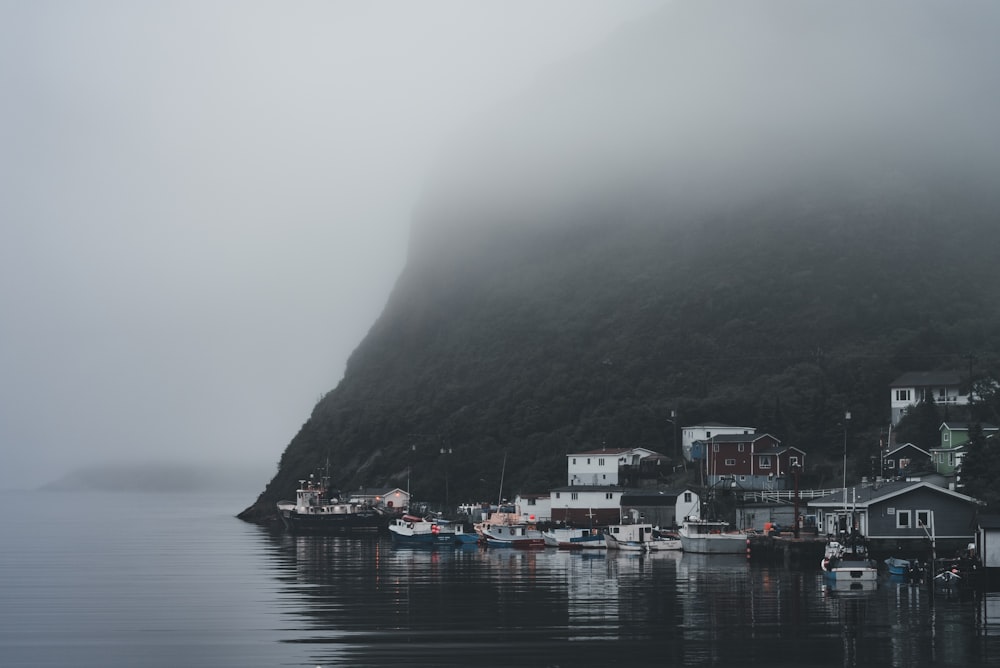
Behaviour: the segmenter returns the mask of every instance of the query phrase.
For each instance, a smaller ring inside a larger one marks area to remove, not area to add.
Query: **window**
[[[605,465],[605,459],[603,458],[599,458],[598,461],[598,465],[602,467]]]
[[[572,464],[575,465],[577,464],[577,460],[574,456],[574,458],[572,458]]]
[[[759,461],[759,465],[761,469],[771,469],[771,456],[762,456]]]
[[[719,444],[717,443],[713,443],[713,452],[719,453]]]
[[[950,441],[950,432],[944,430],[943,435],[943,441],[947,442]]]
[[[741,443],[741,444],[738,445],[738,450],[739,452],[743,452],[745,448],[745,445]]]
[[[910,401],[910,390],[896,390],[896,401]]]
[[[587,462],[586,460],[587,465],[590,465],[591,463],[591,458],[587,458]]]
[[[530,499],[527,499],[527,505],[532,506],[536,505],[536,499],[532,498],[528,498]]]
[[[577,492],[572,492],[571,495],[571,499],[574,500],[578,500],[579,497]]]
[[[930,510],[915,510],[916,518],[916,523],[917,527],[930,527]]]
[[[911,527],[911,512],[908,510],[898,510],[896,513],[896,527],[902,529]]]
[[[605,498],[608,500],[612,500],[613,498],[613,493],[609,492],[607,493]]]
[[[555,494],[555,498],[558,499],[560,498],[560,492],[556,492]]]
[[[691,503],[692,499],[692,494],[689,492],[685,492],[684,495],[684,502],[687,503]]]
[[[705,432],[706,436],[706,439],[711,438],[712,434],[711,431],[707,431]]]
[[[897,462],[893,459],[888,459],[886,462],[886,468],[890,469],[894,469]]]
[[[907,467],[910,463],[910,459],[908,458],[900,458],[898,461],[899,468],[902,469]]]
[[[606,474],[602,474],[602,479],[606,480],[607,476]]]
[[[790,456],[789,459],[789,465],[794,467],[799,465],[799,457],[797,456]]]
[[[736,460],[734,459],[726,459],[725,462],[725,466],[735,466],[736,464]]]

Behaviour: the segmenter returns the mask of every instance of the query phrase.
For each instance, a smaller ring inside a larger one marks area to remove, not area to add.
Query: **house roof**
[[[754,431],[755,427],[738,426],[715,422],[704,422],[696,425],[684,426],[683,429],[713,428],[740,429]]]
[[[778,445],[778,446],[769,447],[758,450],[753,453],[755,456],[760,455],[779,455],[792,450],[796,451],[802,454],[807,454],[802,450],[793,446],[782,446]]]
[[[921,371],[919,372],[908,372],[901,375],[891,382],[889,387],[917,387],[957,385],[961,384],[962,376],[958,371]]]
[[[361,489],[353,494],[355,496],[385,496],[391,493],[396,492],[406,493],[406,491],[397,487],[367,487]]]
[[[919,488],[923,488],[961,500],[973,503],[979,503],[976,499],[924,481],[893,481],[874,486],[866,486],[848,487],[846,500],[851,506],[856,507],[866,508],[873,504],[912,492]],[[831,494],[808,502],[808,506],[823,508],[837,508],[845,505],[844,490],[839,490]]]
[[[943,429],[947,429],[951,431],[967,431],[973,423],[963,422],[953,422],[949,421],[947,422],[943,422],[939,428],[939,430]],[[996,431],[1000,428],[994,425],[986,423],[981,423],[980,426],[983,431]]]
[[[723,434],[714,436],[703,440],[712,443],[744,443],[757,441],[766,437],[780,443],[780,439],[778,439],[772,435],[768,434]]]
[[[681,496],[686,492],[690,492],[694,494],[691,489],[686,488],[682,489],[656,490],[654,489],[632,489],[623,491],[623,496],[627,496],[633,499],[640,499],[652,497],[661,498],[661,497],[670,498],[676,498]]]
[[[908,442],[897,446],[891,450],[887,451],[882,457],[888,457],[904,449],[912,449],[916,450],[925,455],[929,457],[930,453],[916,445]]]
[[[1000,530],[1000,515],[992,514],[986,514],[978,516],[978,523],[979,527],[985,529]]]
[[[620,447],[616,448],[603,448],[585,451],[569,453],[567,457],[578,456],[583,456],[608,455],[612,456],[635,452],[638,453],[649,453],[643,456],[651,456],[655,455],[664,456],[647,448],[637,447],[624,448]]]

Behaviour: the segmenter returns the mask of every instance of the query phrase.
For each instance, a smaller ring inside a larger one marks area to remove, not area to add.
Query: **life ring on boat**
[[[432,524],[431,530],[432,534],[438,534],[440,530],[440,528],[438,525],[434,524],[433,526]]]

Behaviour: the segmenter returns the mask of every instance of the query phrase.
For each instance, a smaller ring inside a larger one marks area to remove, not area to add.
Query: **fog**
[[[111,462],[184,464],[246,471],[253,492],[272,474],[279,456],[319,398],[340,380],[346,359],[379,314],[405,262],[411,216],[430,168],[458,133],[565,62],[597,46],[618,28],[665,4],[652,0],[270,2],[240,1],[172,2],[0,0],[0,82],[5,96],[0,118],[0,374],[0,488],[33,488],[81,468]]]
[[[768,189],[827,188],[838,177],[876,194],[889,185],[906,190],[914,178],[999,188],[1000,45],[1000,4],[980,0],[760,1],[577,0],[294,2],[0,1],[0,184],[0,343],[0,487],[33,487],[92,464],[161,462],[245,471],[251,491],[258,491],[318,399],[338,384],[348,357],[378,317],[409,258],[412,220],[421,220],[417,239],[434,262],[457,227],[598,215],[667,217],[737,204]]]
[[[707,209],[738,211],[743,203],[780,191],[783,196],[803,190],[867,189],[874,197],[885,187],[914,188],[916,183],[974,183],[996,189],[1000,155],[1000,135],[993,130],[1000,111],[1000,48],[994,34],[1000,26],[1000,4],[978,0],[950,3],[937,0],[747,1],[676,2],[645,20],[625,26],[611,43],[562,66],[559,75],[537,83],[529,93],[498,106],[443,160],[420,220],[428,225],[444,225],[443,233],[430,241],[432,246],[453,233],[448,222],[466,227],[475,222],[536,224],[541,221],[572,220],[600,211],[619,221],[631,214],[651,214],[661,220],[693,213],[704,218]]]

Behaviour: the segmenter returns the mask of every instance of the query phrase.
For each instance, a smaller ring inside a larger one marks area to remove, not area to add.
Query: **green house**
[[[940,447],[931,449],[931,453],[934,466],[936,472],[943,475],[953,475],[956,469],[960,464],[965,452],[965,445],[969,439],[969,429],[971,423],[963,422],[944,422],[940,427],[941,440]],[[998,432],[998,427],[990,424],[982,424],[981,428],[986,436]]]

